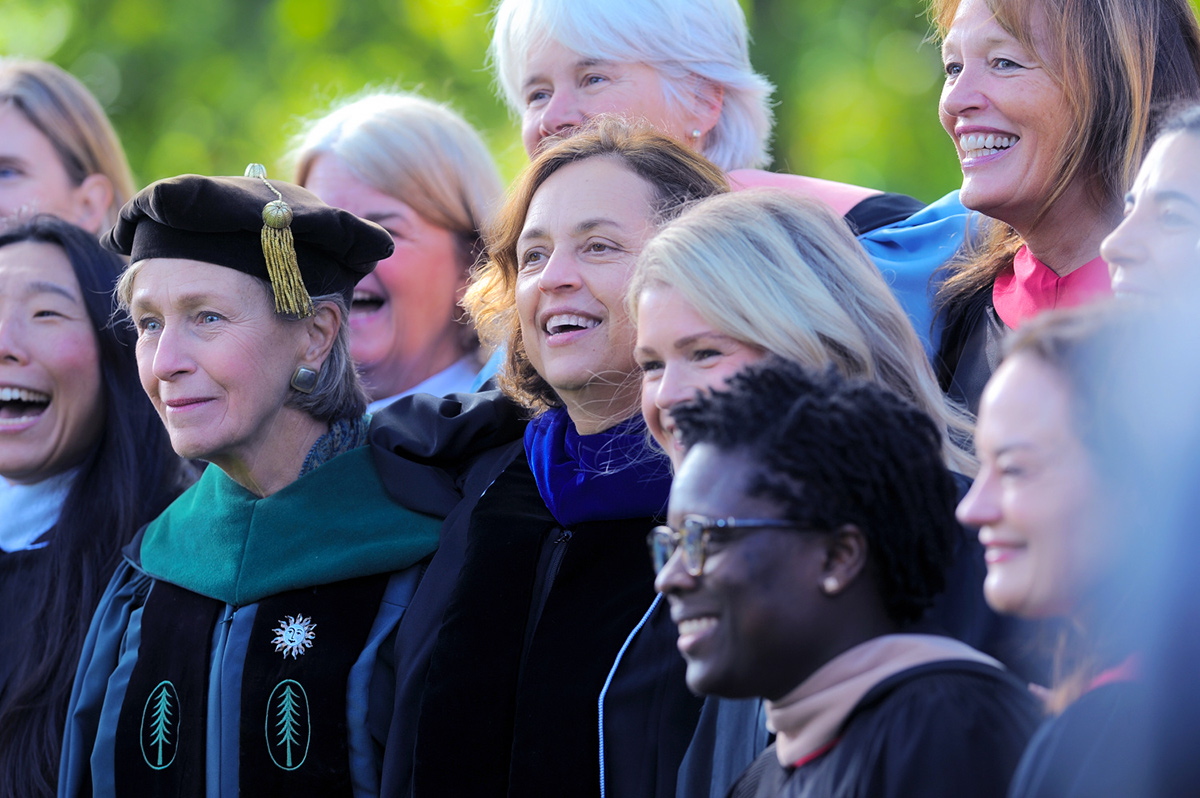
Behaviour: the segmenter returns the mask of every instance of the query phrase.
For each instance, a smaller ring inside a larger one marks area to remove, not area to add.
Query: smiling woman
[[[59,795],[126,795],[351,794],[351,785],[379,785],[380,745],[371,732],[388,727],[391,708],[380,652],[390,655],[392,637],[423,570],[420,564],[436,547],[437,519],[405,510],[389,501],[366,450],[366,400],[349,355],[346,309],[355,284],[394,248],[383,228],[326,205],[301,187],[266,179],[262,167],[253,164],[247,177],[213,178],[191,175],[155,182],[130,201],[103,243],[132,260],[117,289],[136,329],[137,373],[178,454],[211,463],[197,483],[144,528],[127,552],[95,617],[68,715]]]
[[[494,393],[471,399],[440,402],[436,419],[420,414],[420,398],[407,397],[374,417],[371,436],[381,462],[403,464],[388,488],[413,503],[422,500],[408,477],[415,462],[451,460],[442,442],[463,439],[463,417],[483,414],[488,443],[495,439],[496,420],[509,415],[533,416],[526,428],[481,455],[478,449],[459,456],[466,464],[451,468],[451,485],[465,485],[460,506],[451,513],[419,595],[415,597],[395,652],[401,676],[383,789],[387,794],[596,796],[606,775],[598,770],[597,699],[617,650],[653,598],[653,575],[644,555],[644,536],[664,507],[670,476],[668,461],[651,450],[638,409],[633,337],[623,298],[638,254],[654,230],[687,202],[727,190],[722,172],[701,157],[660,134],[607,119],[539,153],[517,181],[488,234],[487,262],[475,272],[465,302],[485,342],[504,346],[508,356],[498,376],[507,398]],[[638,791],[657,778],[671,787],[700,705],[682,681],[682,664],[663,628],[655,629],[653,646],[614,721],[627,730],[624,739],[639,751]],[[471,727],[488,732],[472,736],[470,768],[463,768],[462,718],[469,715]],[[431,423],[439,446],[417,450],[410,442]]]
[[[1108,271],[1099,254],[1100,242],[1118,222],[1122,201],[1153,132],[1151,114],[1168,101],[1200,97],[1200,29],[1188,0],[1104,0],[1099,4],[1057,0],[931,0],[930,9],[941,43],[946,76],[939,109],[942,124],[954,143],[963,170],[962,204],[989,217],[981,241],[950,267],[936,301],[946,325],[939,346],[939,377],[944,389],[975,411],[984,383],[997,366],[1002,335],[1045,309],[1077,305],[1110,291]]]
[[[1145,625],[1148,607],[1138,599],[1137,583],[1150,577],[1147,539],[1161,530],[1143,528],[1145,496],[1139,496],[1138,441],[1145,431],[1126,406],[1117,404],[1111,387],[1129,383],[1129,365],[1144,358],[1145,320],[1118,305],[1103,309],[1062,311],[1034,320],[1011,338],[1007,353],[983,393],[975,442],[982,462],[980,474],[957,510],[960,521],[978,527],[988,563],[984,594],[995,610],[1027,618],[1058,618],[1070,620],[1058,649],[1058,677],[1048,707],[1055,715],[1034,738],[1015,777],[1011,796],[1152,795],[1142,780],[1145,757],[1138,754],[1144,695],[1131,630]]]
[[[139,387],[132,350],[133,334],[126,325],[109,323],[114,313],[112,290],[122,267],[121,259],[102,250],[90,232],[42,215],[0,233],[0,477],[0,603],[5,609],[0,623],[0,731],[0,796],[53,796],[67,700],[88,621],[123,545],[187,485],[191,470],[170,451],[168,439]]]
[[[292,155],[297,163],[295,179],[329,204],[378,223],[392,235],[396,249],[356,286],[350,310],[351,351],[372,401],[372,413],[399,396],[419,391],[441,395],[469,389],[481,368],[478,340],[457,304],[465,288],[468,271],[481,252],[480,232],[503,192],[499,174],[479,134],[453,110],[417,95],[388,92],[367,94],[341,105],[309,125]]]
[[[1182,289],[1194,286],[1200,275],[1200,193],[1200,105],[1191,104],[1175,109],[1163,123],[1158,137],[1146,155],[1132,189],[1126,196],[1124,221],[1102,242],[1101,252],[1109,266],[1114,292],[1119,295],[1138,295],[1160,298],[1176,295]]]
[[[845,795],[1001,796],[1037,718],[1036,702],[1024,687],[992,659],[951,638],[915,633],[913,625],[943,587],[957,532],[953,518],[954,482],[942,462],[940,431],[930,418],[880,385],[775,359],[748,367],[725,387],[676,408],[676,419],[688,449],[671,490],[668,528],[657,530],[652,543],[659,570],[655,587],[667,597],[690,687],[700,693],[730,698],[762,697],[776,741],[745,772],[727,794],[760,798]]]
[[[97,234],[115,222],[117,211],[135,190],[133,180],[117,135],[99,103],[79,80],[51,63],[0,58],[0,217],[46,213],[58,216]]]

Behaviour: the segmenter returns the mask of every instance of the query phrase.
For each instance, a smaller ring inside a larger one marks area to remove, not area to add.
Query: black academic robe
[[[897,673],[879,683],[861,699],[843,723],[835,745],[825,753],[795,768],[779,765],[774,744],[761,754],[730,791],[731,798],[934,798],[1003,798],[1022,751],[1040,720],[1040,705],[1020,682],[995,667],[976,662],[948,661],[925,664]]]
[[[0,606],[5,609],[0,615],[0,650],[7,652],[18,652],[26,650],[39,638],[44,638],[48,630],[37,627],[31,623],[37,608],[31,605],[31,586],[41,584],[52,576],[49,572],[50,558],[48,548],[10,552],[0,552]],[[0,707],[4,703],[17,662],[10,656],[0,656]]]
[[[962,309],[951,318],[946,318],[935,361],[935,365],[941,387],[948,397],[965,407],[973,414],[977,414],[981,395],[986,384],[1002,359],[1004,340],[1010,330],[1000,318],[992,303],[992,286],[988,286],[967,300]]]
[[[1127,681],[1117,681],[1092,689],[1075,701],[1060,715],[1045,722],[1031,741],[1014,776],[1009,794],[1013,798],[1112,798],[1150,794],[1146,771],[1148,734],[1145,685]]]

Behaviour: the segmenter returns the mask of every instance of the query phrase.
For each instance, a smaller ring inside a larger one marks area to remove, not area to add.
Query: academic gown
[[[954,317],[941,319],[943,325],[934,364],[941,386],[948,396],[976,414],[983,389],[1003,357],[1004,340],[1011,329],[1016,329],[1025,321],[1048,310],[1078,306],[1111,295],[1107,264],[1098,257],[1061,278],[1023,247],[1016,254],[1012,266],[999,274],[992,285],[984,288],[968,299]]]
[[[654,596],[652,570],[644,539],[655,521],[648,517],[560,525],[543,502],[527,458],[523,434],[525,413],[496,391],[475,396],[406,397],[374,418],[370,440],[392,496],[412,508],[435,499],[453,504],[441,531],[441,542],[397,637],[398,688],[384,771],[384,796],[507,795],[592,796],[598,794],[598,724],[596,700],[617,650]],[[638,739],[659,741],[637,727]],[[698,709],[699,701],[688,694],[687,702]]]
[[[774,744],[765,750],[730,790],[730,798],[910,798],[915,795],[924,798],[1002,798],[1021,753],[1040,719],[1039,705],[1022,684],[1000,669],[982,663],[950,660],[919,665],[892,675],[873,687],[857,704],[843,723],[833,744],[794,766],[781,767]]]
[[[1145,685],[1132,681],[1116,681],[1090,690],[1065,709],[1062,714],[1045,722],[1031,741],[1015,773],[1009,793],[1010,798],[1117,798],[1153,794],[1147,771],[1149,730]]]
[[[382,749],[393,708],[393,638],[435,544],[441,519],[402,508],[387,497],[364,445],[334,457],[270,497],[256,498],[214,466],[131,543],[95,614],[85,642],[69,707],[60,775],[59,796],[377,795]]]
[[[0,605],[4,610],[0,617],[0,651],[22,651],[34,645],[33,641],[46,635],[48,630],[34,627],[31,622],[37,608],[32,606],[30,586],[40,584],[49,578],[50,552],[46,547],[9,552],[0,551]],[[0,707],[8,691],[16,664],[10,656],[0,656]]]

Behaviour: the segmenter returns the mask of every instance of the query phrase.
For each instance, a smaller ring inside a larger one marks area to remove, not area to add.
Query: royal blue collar
[[[525,431],[525,450],[541,496],[557,521],[565,528],[584,521],[615,520],[662,515],[666,507],[671,481],[669,461],[664,454],[650,447],[644,422],[640,414],[598,434],[580,435],[564,409],[555,407],[530,422]]]

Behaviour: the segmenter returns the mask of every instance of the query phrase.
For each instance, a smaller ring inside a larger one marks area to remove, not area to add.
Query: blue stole
[[[661,452],[651,448],[643,419],[640,414],[600,433],[589,435],[579,434],[565,409],[554,408],[533,419],[525,430],[525,449],[540,495],[556,520],[564,527],[588,521],[615,520],[664,515],[672,477],[668,458]]]

